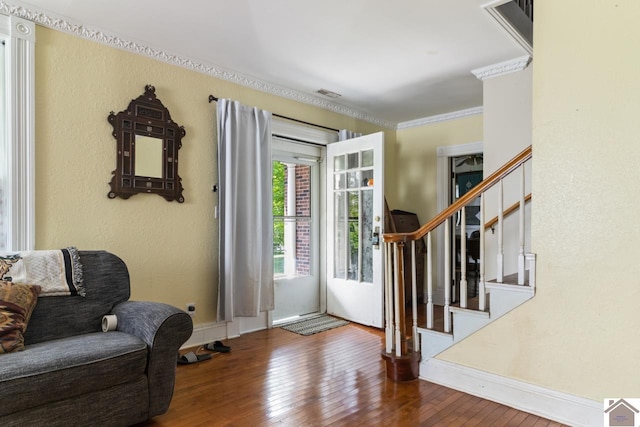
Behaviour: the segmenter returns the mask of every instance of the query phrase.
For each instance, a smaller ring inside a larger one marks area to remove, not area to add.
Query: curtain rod
[[[284,119],[311,126],[328,130],[336,132],[340,131],[337,129],[315,124],[308,122],[280,115],[273,113],[272,114],[273,116]],[[209,103],[213,102],[217,102],[219,98],[218,98],[213,95],[209,95]]]

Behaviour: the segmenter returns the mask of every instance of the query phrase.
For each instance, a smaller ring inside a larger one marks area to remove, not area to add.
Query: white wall
[[[490,78],[483,80],[484,126],[484,178],[488,176],[531,144],[532,114],[532,87],[533,65],[531,64],[524,70]],[[517,256],[519,251],[518,238],[518,214],[516,212],[504,220],[504,274],[511,274],[517,272]],[[487,260],[485,264],[485,277],[490,280],[496,279],[497,234],[489,232],[486,236],[486,248]],[[513,174],[504,180],[503,210],[518,201],[521,193],[520,179],[518,175]],[[498,191],[496,186],[486,193],[485,209],[487,221],[499,213]],[[530,251],[530,205],[525,210],[525,223],[527,232],[525,236],[525,252]],[[525,167],[526,194],[530,193],[531,170],[528,163]]]
[[[533,120],[533,186],[534,194],[532,234],[533,250],[538,256],[538,289],[533,299],[441,354],[438,358],[549,388],[599,401],[606,397],[637,397],[640,380],[637,358],[640,353],[638,303],[640,299],[640,266],[636,244],[640,239],[640,199],[636,194],[634,184],[640,159],[640,100],[640,57],[637,50],[640,45],[640,3],[636,0],[600,0],[585,7],[581,0],[549,1],[537,1],[534,29]]]

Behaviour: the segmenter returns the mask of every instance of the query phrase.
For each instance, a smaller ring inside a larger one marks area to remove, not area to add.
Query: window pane
[[[373,223],[372,219],[373,215],[373,190],[363,190],[362,193],[361,214],[362,236],[362,282],[373,283],[373,248],[372,243]]]
[[[285,194],[286,172],[286,166],[282,163],[278,161],[273,161],[272,174],[273,196],[273,216],[285,216]]]
[[[362,167],[368,167],[373,166],[374,158],[374,151],[372,148],[371,150],[367,150],[362,152]]]
[[[360,173],[362,173],[362,186],[365,187],[372,187],[373,185],[373,170],[364,170]]]
[[[295,273],[297,277],[305,277],[311,274],[310,268],[311,264],[311,221],[298,221],[296,224],[296,246],[295,267],[296,271]]]
[[[359,153],[350,153],[352,154],[348,154],[347,167],[349,169],[354,169],[359,167]]]
[[[295,165],[295,215],[309,217],[311,213],[311,166],[307,165]]]
[[[349,208],[349,265],[347,278],[350,280],[359,280],[359,247],[360,243],[359,228],[359,191],[348,192]]]
[[[360,186],[359,178],[360,174],[359,171],[355,171],[351,172],[348,172],[348,180],[347,184],[348,188],[359,188]]]
[[[274,232],[273,251],[275,276],[297,277],[310,275],[311,257],[311,166],[307,165],[285,164],[274,160],[273,165],[273,198]]]
[[[274,218],[274,242],[273,246],[274,266],[274,275],[276,276],[284,274],[285,270],[285,264],[284,231],[284,218]]]
[[[345,170],[345,155],[340,155],[342,156],[338,156],[334,157],[334,171],[340,171]]]
[[[346,258],[347,238],[346,234],[347,224],[346,199],[346,192],[334,192],[334,217],[335,221],[334,228],[334,277],[343,279],[346,278]]]

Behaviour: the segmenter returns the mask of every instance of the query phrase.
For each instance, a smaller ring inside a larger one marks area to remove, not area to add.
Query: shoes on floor
[[[220,341],[214,341],[214,342],[206,344],[205,344],[204,348],[208,350],[223,353],[228,353],[232,350],[231,349],[230,347],[225,345]]]

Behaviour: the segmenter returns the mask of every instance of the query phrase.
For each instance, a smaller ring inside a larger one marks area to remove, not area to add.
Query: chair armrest
[[[147,373],[149,388],[149,418],[165,413],[168,409],[173,393],[178,349],[192,335],[193,325],[191,317],[185,312],[171,305],[155,302],[127,301],[116,305],[112,311],[117,317],[117,330],[137,336],[148,345],[149,352],[147,366]]]

